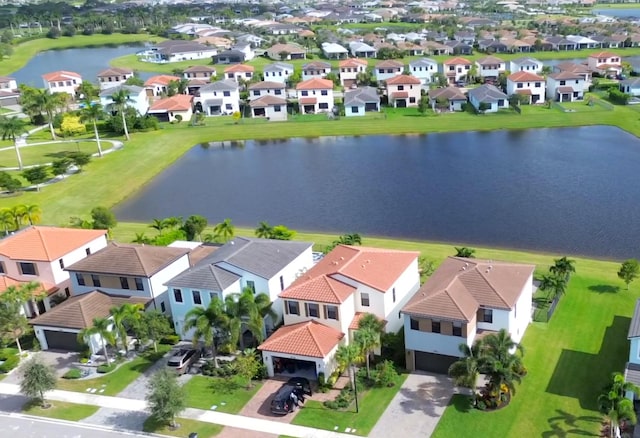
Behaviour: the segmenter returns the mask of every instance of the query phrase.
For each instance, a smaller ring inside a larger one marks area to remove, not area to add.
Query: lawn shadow
[[[99,424],[111,427],[116,431],[128,432],[131,431],[143,431],[144,423],[147,419],[150,413],[142,411],[130,411],[107,408],[101,408],[94,414],[81,421],[82,423],[95,424]]]
[[[598,436],[600,435],[580,429],[580,423],[600,423],[602,418],[594,416],[577,416],[556,408],[557,416],[548,419],[550,430],[543,432],[541,437],[545,438],[566,437],[579,435],[582,436]]]
[[[60,151],[47,153],[44,154],[44,156],[49,158],[56,159],[66,158],[73,154],[73,153],[78,151],[70,150],[64,150]]]
[[[406,399],[400,402],[401,409],[406,413],[422,412],[423,414],[433,418],[439,418],[446,407],[452,400],[453,390],[451,381],[447,376],[443,375],[430,374],[426,376],[424,381],[414,388],[404,387],[398,392]]]
[[[618,293],[620,290],[619,286],[616,286],[600,284],[601,285],[592,285],[588,287],[589,290],[594,292],[601,293]]]
[[[605,331],[599,351],[595,354],[579,351],[563,349],[545,391],[552,394],[578,399],[581,408],[596,411],[598,393],[609,381],[612,372],[622,369],[628,352],[629,345],[627,335],[631,318],[615,315],[611,324]]]

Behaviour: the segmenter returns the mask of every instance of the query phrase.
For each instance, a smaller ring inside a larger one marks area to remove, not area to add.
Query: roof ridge
[[[480,276],[495,294],[498,296],[505,306],[510,307],[501,293],[499,293],[497,289],[493,286],[486,276],[483,273],[481,269],[480,270],[477,264],[474,268],[475,272],[476,270]]]
[[[458,303],[451,295],[451,294],[448,289],[444,289],[444,290],[447,294],[453,303],[454,305],[462,315],[466,316],[465,313]],[[466,293],[475,301],[477,305],[480,305],[478,301],[462,282],[460,282],[460,283],[463,287]],[[457,275],[455,278],[458,279]]]
[[[309,320],[309,323],[304,326],[313,340],[314,343],[317,349],[320,354],[324,355],[323,349],[321,347],[311,328],[312,324],[320,324],[318,323],[314,323],[314,320]]]
[[[47,259],[51,259],[51,256],[43,234],[40,227],[37,227],[32,225],[31,227],[35,230],[39,237],[40,242],[42,245],[45,253],[47,257]]]
[[[329,280],[330,279],[334,280],[335,281],[340,281],[338,280],[328,276],[327,274],[323,274],[322,277],[329,288],[338,302],[341,303],[344,301],[340,299],[340,297]]]

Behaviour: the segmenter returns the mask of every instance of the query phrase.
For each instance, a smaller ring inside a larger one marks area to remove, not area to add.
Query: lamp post
[[[357,388],[357,373],[355,367],[352,366],[354,379],[353,382],[354,393],[355,401],[356,413],[359,413],[358,395]]]

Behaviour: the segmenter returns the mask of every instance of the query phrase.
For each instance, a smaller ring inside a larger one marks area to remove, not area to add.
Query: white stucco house
[[[157,46],[149,52],[155,55],[148,59],[153,62],[166,63],[200,59],[208,59],[217,54],[218,50],[216,47],[210,46],[193,41],[179,40],[166,40],[157,44]]]
[[[471,69],[472,63],[471,61],[465,58],[459,57],[454,57],[443,62],[443,73],[447,79],[448,83],[452,85],[462,81],[467,81],[469,78],[469,73]]]
[[[591,70],[606,76],[616,76],[622,74],[622,60],[620,56],[610,52],[603,51],[598,53],[592,54],[587,58],[587,65]]]
[[[374,72],[376,81],[380,82],[385,81],[399,75],[403,73],[404,68],[404,64],[401,62],[393,60],[385,60],[376,64],[374,68]]]
[[[100,88],[100,90],[104,90],[124,84],[128,79],[134,76],[133,69],[125,68],[110,67],[106,69],[99,72],[97,76]]]
[[[391,104],[395,107],[417,107],[421,98],[422,85],[420,79],[410,75],[401,74],[386,80],[386,90],[389,104]]]
[[[420,80],[422,84],[429,84],[433,82],[433,76],[438,73],[438,66],[437,62],[433,59],[429,58],[419,58],[409,62],[409,72],[412,76],[416,77]]]
[[[270,121],[286,121],[288,117],[287,106],[287,100],[281,97],[277,97],[270,95],[263,95],[265,96],[250,100],[249,105],[251,109],[251,114],[252,118],[262,117]]]
[[[296,87],[297,94],[300,112],[304,114],[311,113],[328,112],[333,110],[334,105],[333,82],[326,79],[314,78],[298,83]]]
[[[544,66],[542,62],[534,58],[530,57],[525,57],[516,59],[510,61],[509,70],[511,73],[522,72],[528,72],[536,74],[540,74]]]
[[[239,111],[239,103],[240,99],[239,90],[239,86],[237,81],[227,79],[214,82],[201,87],[194,99],[194,105],[195,111],[203,112],[208,116],[216,116],[228,114],[229,115]]]
[[[546,99],[546,85],[544,77],[525,71],[520,71],[507,76],[507,95],[521,94],[519,95],[529,96],[529,102],[533,104],[538,103],[544,103]]]
[[[255,68],[252,66],[244,64],[236,64],[231,66],[224,69],[224,79],[237,81],[235,82],[239,83],[246,82],[250,81],[253,77],[255,73]]]
[[[475,62],[477,69],[478,75],[484,79],[497,80],[500,74],[506,71],[506,63],[503,59],[493,56],[489,56],[476,60]]]
[[[355,58],[348,59],[339,61],[339,72],[340,82],[343,87],[349,88],[357,84],[357,78],[358,74],[365,73],[367,69],[368,65],[368,61]]]
[[[505,109],[509,107],[508,96],[493,85],[489,84],[484,84],[480,86],[469,90],[468,95],[469,102],[479,111],[486,113],[496,112],[501,109]]]
[[[147,94],[146,89],[142,87],[129,85],[119,85],[117,86],[108,88],[100,92],[99,96],[101,105],[106,112],[115,113],[119,110],[114,103],[113,98],[114,95],[124,89],[128,94],[126,105],[135,109],[139,114],[144,115],[146,114],[150,106],[149,97]]]
[[[465,343],[470,346],[477,340],[505,328],[515,342],[520,342],[531,319],[534,265],[529,265],[453,257],[448,257],[402,309],[405,333],[406,364],[408,369],[446,373],[450,365],[462,356],[458,345]]]
[[[549,74],[546,79],[547,90],[546,92],[548,97],[556,101],[565,102],[571,102],[583,99],[585,91],[588,91],[589,86],[582,75],[568,71],[563,71],[557,73]]]
[[[274,82],[286,83],[289,78],[294,72],[294,67],[292,64],[281,62],[275,62],[264,67],[263,72],[264,80]]]
[[[321,49],[325,57],[329,59],[342,59],[347,58],[348,54],[348,50],[344,47],[339,44],[335,43],[327,42],[323,42],[321,48]]]
[[[323,78],[327,76],[331,71],[332,66],[328,63],[323,61],[314,61],[307,63],[302,66],[302,80],[305,81],[316,78]]]
[[[194,96],[186,94],[175,94],[177,95],[156,100],[149,106],[148,114],[156,117],[159,121],[168,122],[173,122],[190,121],[193,114],[193,106]]]
[[[640,96],[640,77],[633,77],[620,81],[619,86],[621,92],[629,94],[635,97]]]
[[[144,86],[146,89],[147,95],[151,98],[166,95],[168,91],[170,83],[175,82],[179,82],[181,78],[177,76],[169,75],[157,75],[149,78],[145,81]]]
[[[78,86],[83,82],[82,78],[80,74],[74,72],[61,70],[44,74],[42,75],[44,87],[44,89],[51,93],[60,92],[66,93],[74,97],[75,97]]]
[[[346,117],[359,116],[365,116],[367,112],[380,112],[380,97],[375,88],[367,86],[348,90],[344,92],[344,103],[345,115]]]

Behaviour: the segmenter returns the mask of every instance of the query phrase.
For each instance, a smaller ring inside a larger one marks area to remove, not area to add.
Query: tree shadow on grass
[[[577,435],[582,436],[598,436],[598,435],[580,428],[582,423],[583,427],[590,423],[600,423],[602,419],[600,417],[592,416],[576,416],[557,408],[556,412],[558,415],[547,420],[551,429],[542,433],[542,438],[568,437]]]
[[[56,159],[59,159],[68,157],[77,151],[71,150],[66,150],[62,151],[52,152],[44,154],[45,157]]]
[[[601,293],[617,293],[621,290],[618,286],[599,284],[601,285],[592,285],[588,287],[589,290],[594,292]]]

